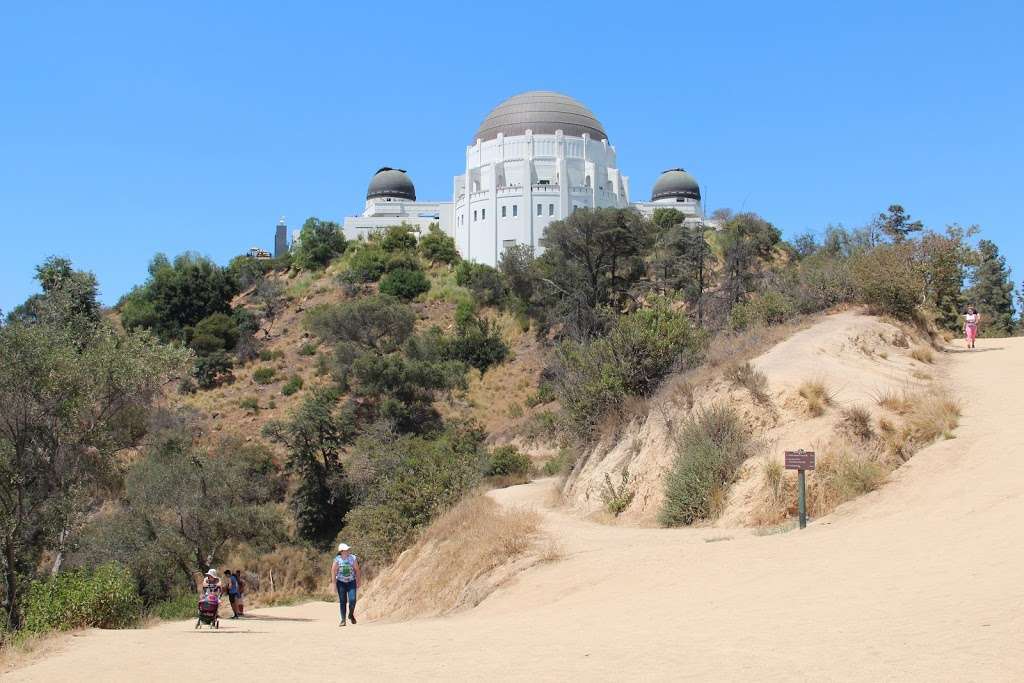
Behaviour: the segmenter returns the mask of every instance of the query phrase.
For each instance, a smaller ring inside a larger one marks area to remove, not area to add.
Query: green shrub
[[[387,255],[381,247],[375,244],[360,244],[347,259],[347,266],[340,276],[340,280],[353,284],[375,282],[379,280],[384,273],[388,259]]]
[[[312,356],[316,355],[317,351],[317,345],[312,342],[307,342],[302,344],[298,350],[298,355],[303,356]]]
[[[457,335],[453,338],[443,340],[442,344],[444,348],[441,354],[450,359],[461,361],[483,373],[492,366],[502,363],[508,356],[509,350],[507,345],[501,337],[500,330],[487,319],[476,316],[472,305],[460,304],[456,311]]]
[[[45,580],[32,582],[25,601],[25,629],[34,632],[92,627],[105,628],[122,628],[136,623],[141,615],[142,602],[135,589],[135,583],[129,571],[116,563],[109,563],[92,570],[79,569],[71,570]]]
[[[286,396],[293,395],[303,388],[304,384],[303,379],[298,375],[292,375],[282,388],[281,393]]]
[[[472,291],[478,303],[482,305],[498,305],[504,300],[506,289],[503,276],[498,270],[484,264],[466,261],[462,261],[456,268],[456,283],[461,286],[466,287]]]
[[[314,216],[305,221],[301,229],[300,236],[292,251],[292,261],[297,268],[304,270],[315,270],[323,268],[332,260],[345,252],[347,245],[341,226],[331,221],[322,221]]]
[[[193,376],[198,386],[204,389],[209,389],[217,385],[232,375],[233,362],[230,356],[224,351],[215,351],[207,355],[199,356],[194,361]]]
[[[391,255],[386,264],[385,271],[389,272],[402,269],[411,271],[422,270],[421,262],[414,252],[404,251],[400,251]]]
[[[556,398],[553,386],[548,382],[541,382],[536,391],[528,396],[525,401],[526,405],[530,408],[552,402]]]
[[[310,331],[328,343],[349,342],[384,353],[394,351],[412,334],[417,317],[410,307],[394,298],[382,295],[360,298],[334,305],[328,304],[319,305],[306,312],[305,325]]]
[[[912,244],[894,244],[879,246],[854,258],[852,262],[852,271],[858,300],[872,308],[875,312],[890,315],[901,320],[912,320],[915,309],[921,302],[925,284],[920,272],[913,261]]]
[[[239,406],[243,409],[253,412],[258,412],[260,408],[258,399],[255,397],[244,397],[239,402]]]
[[[259,359],[264,362],[268,362],[279,359],[284,358],[284,352],[280,350],[272,350],[264,349],[259,352]]]
[[[360,560],[364,563],[364,569],[379,570],[394,560],[398,555],[410,542],[413,536],[413,528],[397,508],[384,504],[364,504],[354,508],[346,514],[344,527],[337,539],[359,549]]]
[[[418,246],[420,254],[428,260],[434,263],[455,263],[460,259],[453,238],[445,234],[437,225],[432,223],[427,234],[421,237]]]
[[[253,373],[252,378],[255,383],[265,385],[272,383],[275,379],[276,372],[273,367],[259,367]]]
[[[784,273],[780,286],[794,304],[800,313],[811,313],[821,311],[837,305],[854,301],[856,288],[848,259],[835,257],[824,254],[815,254],[800,261],[798,265]]]
[[[513,446],[503,446],[493,450],[484,475],[493,477],[510,476],[525,476],[529,471],[531,463],[529,457],[521,453]]]
[[[430,289],[430,282],[426,275],[420,270],[411,270],[404,268],[398,268],[387,273],[380,281],[380,292],[407,301],[412,299]]]
[[[544,475],[549,476],[557,476],[568,472],[572,467],[574,460],[573,454],[571,450],[567,448],[561,448],[555,457],[545,462],[541,470]]]
[[[157,603],[148,609],[148,616],[166,621],[173,621],[189,619],[194,617],[197,609],[197,596],[192,593],[181,593]]]
[[[559,347],[557,358],[559,369],[556,381],[556,391],[574,426],[581,432],[587,432],[600,416],[621,406],[625,396],[648,396],[669,372],[695,366],[703,356],[706,345],[706,335],[692,326],[684,312],[673,310],[665,299],[657,299],[652,306],[619,318],[607,336],[588,343],[565,342]]]
[[[764,326],[780,324],[793,317],[796,312],[796,304],[787,296],[772,289],[755,295],[748,301],[738,304],[731,310],[729,320],[730,327],[735,330],[741,330],[753,325],[760,325]]]
[[[740,465],[755,452],[754,443],[734,409],[724,406],[714,406],[690,419],[682,428],[677,440],[678,450],[665,483],[665,499],[658,520],[665,526],[689,525],[702,520],[711,519],[721,511],[728,490]]]
[[[416,250],[417,242],[417,237],[410,226],[403,224],[389,227],[385,232],[380,242],[382,249],[387,252],[406,251]]]
[[[614,485],[609,473],[605,473],[603,486],[601,492],[601,497],[607,511],[616,517],[626,510],[635,496],[635,492],[630,485],[631,480],[628,468],[624,468],[621,473],[619,486]]]

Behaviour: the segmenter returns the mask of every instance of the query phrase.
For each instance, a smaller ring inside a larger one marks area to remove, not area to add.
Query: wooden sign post
[[[806,528],[806,503],[805,470],[811,470],[815,469],[815,453],[806,451],[800,449],[796,451],[785,451],[785,469],[794,469],[798,471],[798,502],[799,528]]]

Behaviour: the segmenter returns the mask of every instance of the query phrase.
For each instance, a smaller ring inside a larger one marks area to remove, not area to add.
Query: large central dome
[[[581,137],[585,133],[595,140],[608,139],[603,127],[589,109],[574,99],[559,93],[547,91],[531,91],[511,97],[494,108],[481,124],[471,144],[480,139],[485,141],[496,138],[499,133],[506,136],[523,135],[528,128],[535,134],[553,134],[560,129],[566,135]]]

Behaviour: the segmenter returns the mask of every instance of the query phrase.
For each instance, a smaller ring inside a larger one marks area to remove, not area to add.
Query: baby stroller
[[[219,596],[214,592],[209,592],[200,599],[198,606],[198,613],[195,628],[198,629],[203,625],[207,625],[214,629],[219,629]]]

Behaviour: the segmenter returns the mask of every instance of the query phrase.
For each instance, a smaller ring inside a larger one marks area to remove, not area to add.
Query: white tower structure
[[[532,91],[511,97],[500,104],[486,117],[466,151],[465,173],[454,178],[452,229],[458,250],[464,258],[495,266],[504,248],[517,244],[531,244],[537,253],[541,252],[540,240],[548,223],[565,218],[577,208],[629,207],[629,180],[617,168],[615,148],[609,143],[602,125],[586,107],[568,96],[548,91]]]

